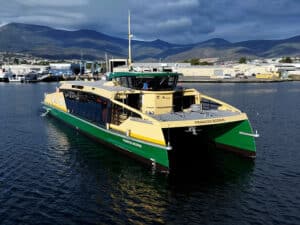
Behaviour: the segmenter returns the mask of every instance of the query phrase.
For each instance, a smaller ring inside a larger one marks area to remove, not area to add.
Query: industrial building
[[[49,69],[49,66],[36,65],[32,65],[23,64],[19,65],[4,65],[1,67],[8,71],[11,71],[13,74],[18,75],[23,75],[28,74],[32,72],[34,72],[38,74],[46,73]]]

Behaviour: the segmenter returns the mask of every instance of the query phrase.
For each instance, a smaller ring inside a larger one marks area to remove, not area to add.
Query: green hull
[[[170,170],[170,154],[166,147],[137,140],[132,138],[96,125],[80,118],[47,105],[45,107],[49,113],[51,115],[61,120],[82,132],[101,142],[102,142],[124,152],[149,164],[155,164],[157,168],[163,171]],[[255,157],[256,150],[254,138],[253,136],[244,134],[252,134],[252,129],[248,120],[243,121],[210,126],[205,129],[209,138],[215,142],[217,146],[233,151],[245,156],[253,158]],[[190,153],[185,152],[184,157],[188,164],[192,159],[194,155],[186,155]],[[181,151],[186,149],[177,149],[176,146],[172,146],[176,156],[176,151]],[[192,140],[199,144],[197,138]],[[176,157],[179,161],[182,157]],[[183,130],[183,134],[187,135]],[[194,139],[195,136],[191,135]],[[242,134],[239,132],[245,132]]]
[[[120,134],[95,125],[89,122],[72,115],[59,110],[45,104],[45,108],[49,111],[49,114],[59,119],[72,126],[78,130],[94,138],[99,141],[110,145],[115,148],[123,150],[123,152],[147,162],[153,165],[154,162],[157,167],[164,169],[169,169],[168,151],[165,147],[136,140],[125,135]]]
[[[256,147],[252,129],[249,120],[246,120],[238,122],[225,124],[217,125],[210,127],[208,132],[210,137],[218,146],[238,153],[245,156],[253,158],[256,156]]]

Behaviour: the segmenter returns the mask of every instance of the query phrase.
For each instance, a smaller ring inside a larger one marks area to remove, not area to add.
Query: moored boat
[[[5,70],[5,68],[0,68],[0,82],[7,82],[9,81],[9,77],[11,77],[13,75],[11,71],[10,70],[6,71],[8,70]]]
[[[18,75],[14,74],[8,77],[9,82],[24,82],[25,80],[25,75]]]
[[[203,94],[194,89],[176,86],[179,74],[171,72],[116,72],[109,75],[108,80],[90,81],[74,81],[62,82],[58,90],[50,94],[46,94],[43,103],[45,108],[50,114],[94,138],[156,167],[168,171],[173,170],[184,160],[188,161],[201,155],[201,142],[204,138],[221,147],[238,153],[247,157],[254,158],[257,153],[254,138],[258,135],[254,133],[246,114],[226,103]],[[196,146],[191,148],[187,146]]]

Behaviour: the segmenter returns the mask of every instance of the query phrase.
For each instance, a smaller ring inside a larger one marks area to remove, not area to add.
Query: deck
[[[197,111],[177,112],[165,114],[157,115],[149,115],[152,117],[157,120],[162,121],[184,121],[193,120],[210,119],[228,117],[238,115],[241,113],[239,112],[226,111],[216,110],[199,110],[201,111]]]

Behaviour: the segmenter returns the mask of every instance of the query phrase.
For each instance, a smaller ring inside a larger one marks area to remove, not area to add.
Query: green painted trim
[[[98,126],[75,116],[69,113],[67,113],[47,105],[44,105],[51,115],[60,119],[66,123],[83,132],[95,138],[105,142],[114,146],[118,148],[148,160],[153,161],[164,167],[169,168],[169,164],[168,153],[167,147],[157,145],[134,139],[125,135],[120,134],[104,128]]]
[[[253,134],[252,128],[250,123],[249,120],[246,120],[238,122],[225,124],[215,125],[209,128],[209,136],[218,144],[219,144],[237,149],[238,149],[241,154],[244,150],[245,155],[251,155],[255,156],[256,148],[254,137],[240,134],[240,132],[249,133],[249,134]]]

